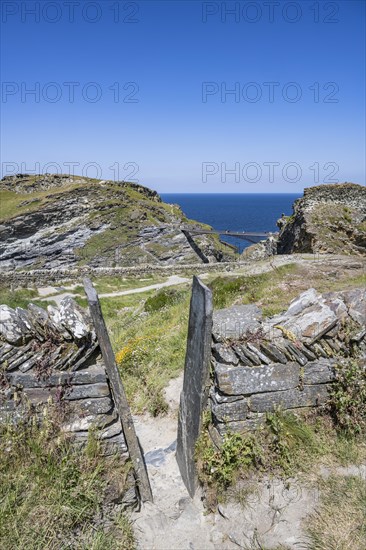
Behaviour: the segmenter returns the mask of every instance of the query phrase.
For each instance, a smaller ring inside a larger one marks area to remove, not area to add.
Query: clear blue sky
[[[299,192],[306,186],[330,180],[365,182],[365,3],[357,0],[330,2],[307,0],[292,2],[254,2],[148,1],[128,2],[104,0],[99,2],[76,1],[6,2],[2,3],[2,125],[2,163],[8,173],[25,163],[28,173],[38,164],[42,172],[47,163],[55,162],[68,173],[68,163],[80,163],[73,171],[80,173],[90,163],[99,164],[103,178],[114,179],[119,165],[119,179],[134,179],[161,192]],[[93,177],[97,174],[90,164],[87,174]],[[233,15],[226,12],[233,8],[237,10]],[[102,97],[93,103],[97,93]],[[26,93],[33,88],[36,94]],[[231,89],[235,94],[224,94]]]

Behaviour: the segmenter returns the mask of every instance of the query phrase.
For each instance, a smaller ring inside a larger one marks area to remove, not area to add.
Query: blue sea
[[[292,215],[292,203],[303,194],[174,194],[164,193],[160,195],[164,202],[178,204],[187,217],[211,225],[214,229],[221,230],[257,232],[277,232],[276,220],[283,214]],[[222,235],[220,239],[237,246],[240,252],[252,243],[237,238]]]

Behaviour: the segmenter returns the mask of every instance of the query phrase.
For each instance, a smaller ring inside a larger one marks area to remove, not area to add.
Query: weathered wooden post
[[[194,459],[195,445],[201,430],[202,413],[207,402],[208,394],[213,307],[212,306],[212,292],[194,275],[193,280],[189,320],[183,387],[180,399],[180,404],[178,424],[177,452],[176,457],[183,480],[191,497],[193,497],[196,489],[196,471]]]
[[[121,421],[127,445],[137,478],[140,493],[142,501],[153,501],[153,498],[147,471],[140,445],[135,430],[132,417],[119,371],[116,364],[114,355],[111,344],[102,313],[97,293],[89,278],[84,278],[83,283],[96,333],[104,361],[107,374],[109,379],[115,402]]]

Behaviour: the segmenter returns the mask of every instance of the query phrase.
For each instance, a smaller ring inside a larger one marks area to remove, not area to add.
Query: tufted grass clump
[[[12,308],[20,307],[25,309],[31,301],[39,295],[36,289],[23,288],[14,290],[4,286],[0,286],[0,304],[5,304]]]
[[[195,457],[199,480],[205,489],[206,499],[206,505],[213,510],[218,501],[224,498],[225,491],[234,484],[241,474],[252,466],[257,465],[261,462],[261,451],[253,435],[243,436],[241,434],[228,432],[223,439],[221,448],[216,448],[211,439],[206,428],[196,442]]]
[[[203,426],[195,447],[195,459],[199,481],[204,487],[206,499],[206,505],[213,510],[219,501],[225,498],[225,492],[245,473],[254,467],[259,468],[263,461],[262,450],[255,434],[241,434],[228,431],[224,436],[220,445],[215,444],[211,438],[209,431],[209,427],[211,423],[211,414],[207,411],[204,416],[203,421]]]
[[[366,367],[365,362],[350,359],[336,365],[336,378],[330,390],[330,400],[329,407],[337,428],[344,432],[348,436],[352,436],[362,434],[366,434]]]
[[[184,299],[184,292],[179,290],[173,289],[169,289],[163,288],[147,299],[144,306],[145,311],[150,313],[158,311],[178,303]]]
[[[133,550],[134,546],[133,532],[125,516],[120,515],[116,517],[112,529],[108,530],[94,521],[103,506],[103,502],[110,482],[110,471],[121,480],[127,479],[128,465],[121,463],[117,458],[107,459],[101,456],[98,441],[90,441],[85,450],[77,451],[70,441],[58,430],[57,424],[47,415],[39,425],[34,418],[17,426],[10,424],[0,425],[0,545],[2,550],[25,549],[34,550],[64,548],[82,549],[87,548],[110,550],[117,548]]]
[[[266,414],[266,423],[264,428],[261,432],[261,437],[262,443],[266,450],[265,455],[267,456],[266,469],[291,475],[300,466],[301,462],[305,465],[304,455],[306,454],[307,460],[321,453],[322,446],[320,439],[316,435],[316,427],[299,416],[288,412],[284,412],[280,408],[272,412]]]
[[[366,546],[366,480],[361,476],[345,476],[333,475],[328,479],[319,481],[320,497],[320,503],[317,509],[306,522],[306,528],[308,536],[308,550],[364,550]]]
[[[254,302],[259,295],[260,287],[263,283],[266,277],[265,275],[255,276],[247,277],[243,276],[235,277],[222,277],[220,276],[214,279],[209,285],[213,293],[213,299],[214,307],[218,309],[224,308],[230,306],[233,301],[238,297],[242,298],[245,294],[251,297],[250,299]]]
[[[277,313],[284,309],[288,302],[288,293],[282,292],[278,292],[279,296],[274,296],[273,288],[276,288],[283,279],[289,278],[296,272],[298,268],[295,263],[277,267],[273,272],[247,276],[219,276],[213,279],[209,285],[213,293],[213,301],[215,309],[219,309],[231,306],[235,302],[243,304],[255,303],[263,301],[265,308],[269,306],[274,309],[273,313]],[[266,314],[272,314],[272,311],[266,311]]]
[[[205,491],[205,505],[213,511],[218,503],[226,499],[229,494],[235,496],[237,487],[244,488],[245,492],[250,493],[253,481],[259,475],[272,475],[286,480],[300,475],[305,478],[312,477],[315,465],[323,464],[329,466],[355,464],[363,463],[366,457],[366,450],[363,437],[354,433],[347,435],[334,429],[334,425],[329,415],[322,415],[325,410],[296,414],[277,408],[272,413],[267,413],[263,423],[252,432],[237,433],[228,431],[221,440],[212,439],[210,434],[212,429],[210,416],[205,417],[202,430],[196,445],[195,458],[199,480]]]

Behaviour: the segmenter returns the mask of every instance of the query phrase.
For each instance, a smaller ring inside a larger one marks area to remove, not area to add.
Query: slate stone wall
[[[279,406],[284,410],[298,410],[320,406],[327,402],[331,385],[334,380],[336,364],[352,356],[366,366],[366,345],[365,338],[366,312],[365,289],[319,295],[314,289],[309,289],[293,301],[285,314],[263,320],[260,309],[252,305],[237,306],[215,312],[212,337],[211,359],[213,374],[213,382],[210,392],[210,404],[214,424],[221,435],[229,431],[246,431],[265,421],[266,414]]]
[[[96,435],[101,441],[103,451],[107,455],[117,452],[127,460],[128,453],[120,419],[117,413],[97,340],[89,319],[84,311],[70,298],[65,298],[61,303],[59,308],[48,306],[47,311],[31,303],[26,310],[19,308],[14,310],[4,305],[0,305],[0,422],[16,421],[28,414],[42,414],[46,407],[51,406],[60,424],[62,430],[75,438],[75,442],[82,445],[86,443],[90,429],[94,430]]]
[[[85,276],[94,277],[116,277],[133,276],[137,277],[152,273],[155,273],[168,276],[174,274],[185,273],[187,270],[196,274],[202,273],[203,263],[195,263],[193,264],[169,265],[162,265],[144,264],[128,267],[105,267],[95,268],[87,266],[73,269],[41,269],[25,271],[1,271],[0,276],[0,284],[7,286],[13,286],[16,288],[29,285],[48,285],[62,281],[81,281]],[[248,262],[221,262],[204,264],[205,271],[234,271],[239,265],[248,265]]]

